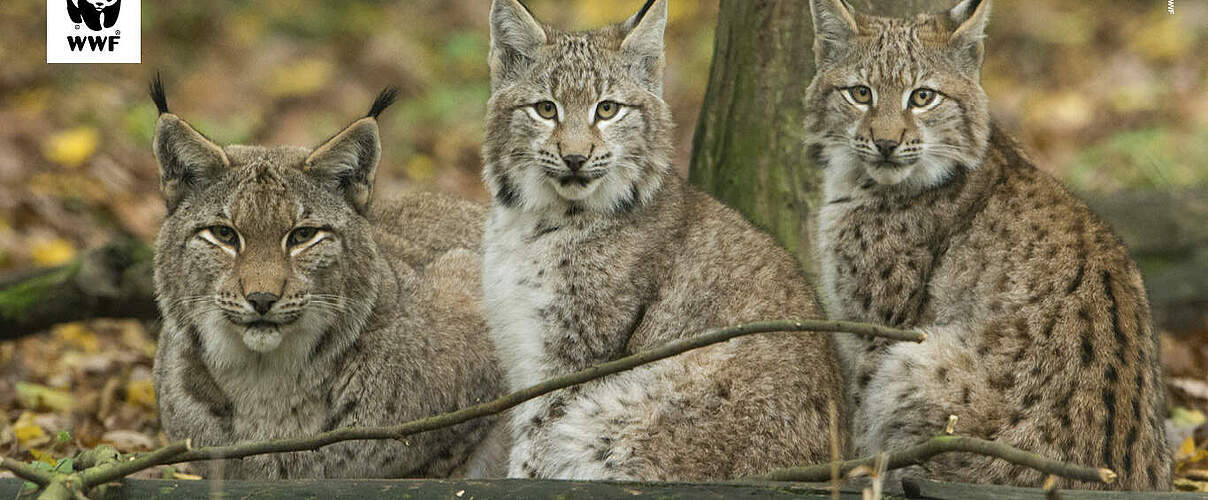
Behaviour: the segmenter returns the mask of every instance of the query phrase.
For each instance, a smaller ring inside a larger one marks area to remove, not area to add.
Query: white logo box
[[[141,63],[141,0],[47,0],[47,63]],[[68,10],[76,10],[76,20]]]

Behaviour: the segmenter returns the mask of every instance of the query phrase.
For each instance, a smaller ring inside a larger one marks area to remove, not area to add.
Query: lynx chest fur
[[[764,318],[815,318],[819,312],[795,262],[767,236],[706,195],[687,185],[671,171],[671,120],[661,93],[666,0],[653,0],[626,22],[591,32],[568,33],[540,25],[517,0],[495,0],[492,7],[492,96],[488,112],[484,177],[494,198],[484,237],[484,303],[491,334],[513,390],[718,327]],[[829,451],[827,404],[842,399],[831,339],[825,336],[779,332],[716,345],[541,397],[513,410],[509,476],[573,479],[717,479],[747,475],[775,467],[822,460]]]
[[[807,92],[811,111],[806,123],[811,148],[824,171],[824,199],[819,214],[818,252],[822,267],[824,298],[830,316],[928,331],[927,342],[909,345],[850,337],[840,337],[840,355],[847,381],[855,448],[862,454],[914,445],[939,432],[949,414],[959,415],[961,433],[1004,442],[1047,457],[1085,465],[1111,468],[1120,476],[1114,487],[1129,489],[1170,489],[1171,473],[1163,426],[1164,397],[1154,335],[1141,276],[1117,237],[1059,182],[1032,166],[1012,140],[990,122],[986,95],[978,82],[990,0],[965,0],[948,12],[901,20],[856,14],[841,0],[812,0],[818,71]],[[1041,485],[1043,474],[984,457],[942,457],[903,472],[957,481]]]

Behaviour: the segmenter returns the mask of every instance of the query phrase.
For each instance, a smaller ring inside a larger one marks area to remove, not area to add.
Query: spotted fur
[[[916,444],[941,431],[949,413],[960,416],[959,433],[999,441],[1054,459],[1114,469],[1120,476],[1113,488],[1162,491],[1171,488],[1171,465],[1163,429],[1164,393],[1146,295],[1138,270],[1117,237],[1059,182],[1034,167],[990,119],[985,94],[979,83],[983,33],[991,1],[965,0],[947,13],[904,19],[877,18],[854,13],[840,0],[812,0],[818,71],[808,90],[811,112],[806,124],[810,144],[825,169],[824,205],[818,213],[824,301],[831,317],[921,329],[931,334],[924,344],[897,344],[851,337],[840,338],[840,356],[847,379],[855,450],[862,454]],[[983,456],[945,455],[903,473],[954,481],[1040,486],[1044,474]],[[939,92],[939,102],[926,109],[907,107],[907,100],[919,87]],[[875,96],[865,107],[846,90],[867,85]],[[888,155],[877,146],[888,138],[899,142]],[[1067,487],[1100,487],[1075,482]]]
[[[367,200],[379,149],[375,115],[389,102],[379,99],[371,113],[317,149],[233,145],[220,148],[168,110],[159,85],[160,116],[154,145],[171,211],[159,234],[155,258],[156,297],[164,319],[154,371],[161,421],[170,439],[191,438],[195,446],[306,436],[343,427],[390,425],[449,411],[496,397],[501,391],[500,374],[480,312],[478,252],[483,208],[436,195],[418,194],[370,207]],[[242,479],[481,476],[502,473],[506,434],[488,438],[495,421],[486,419],[401,440],[351,441],[304,452],[262,455],[201,465],[207,477]],[[290,247],[290,234],[297,227],[318,228],[313,238]],[[237,239],[225,245],[219,225],[230,228]],[[278,297],[261,312],[252,299]]]
[[[494,196],[484,240],[484,301],[491,333],[513,389],[690,336],[710,328],[769,318],[816,318],[820,311],[794,260],[767,235],[671,173],[673,123],[660,93],[667,0],[653,0],[626,22],[593,31],[570,33],[539,24],[516,0],[495,0],[492,9],[492,96],[488,111],[484,177]],[[552,394],[517,407],[512,418],[511,476],[576,479],[701,480],[739,477],[776,467],[823,461],[829,456],[828,403],[834,400],[842,409],[842,389],[831,338],[817,334],[775,333],[731,341]],[[585,155],[583,182],[562,183],[571,172],[562,158],[569,153]],[[599,103],[608,99],[626,107],[605,123],[592,119]],[[534,107],[545,100],[556,104],[561,120],[544,119]]]

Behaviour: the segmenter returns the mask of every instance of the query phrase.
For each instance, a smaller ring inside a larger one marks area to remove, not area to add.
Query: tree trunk
[[[812,282],[817,282],[813,254],[813,215],[821,191],[820,173],[807,157],[804,146],[805,90],[814,74],[813,33],[809,0],[721,0],[710,79],[695,135],[689,181],[708,192],[771,234],[797,257]],[[877,15],[902,16],[950,8],[956,0],[851,0],[856,11]]]

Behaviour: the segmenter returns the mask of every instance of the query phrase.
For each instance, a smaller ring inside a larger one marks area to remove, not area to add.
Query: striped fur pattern
[[[480,311],[478,251],[484,210],[479,206],[434,195],[416,194],[370,207],[368,197],[379,149],[375,116],[389,103],[388,93],[360,120],[318,148],[217,146],[167,109],[160,90],[161,114],[154,144],[171,210],[158,236],[155,260],[157,299],[164,319],[154,371],[161,421],[169,439],[191,438],[195,446],[306,436],[343,427],[390,425],[449,411],[496,397],[503,388]],[[266,455],[202,464],[202,474],[212,478],[248,479],[483,476],[502,473],[506,435],[491,435],[495,420],[484,419],[402,440],[344,442],[305,452]]]
[[[668,0],[653,0],[626,22],[590,32],[567,33],[539,24],[517,0],[495,0],[492,9],[492,96],[488,111],[484,177],[494,196],[484,239],[484,303],[492,336],[512,390],[717,327],[774,317],[816,318],[820,311],[794,260],[767,235],[671,173],[672,121],[661,97],[662,39]],[[829,455],[828,402],[842,408],[842,388],[831,338],[817,334],[776,333],[734,340],[545,396],[513,409],[510,476],[573,479],[705,480],[739,477],[783,466],[824,461]],[[587,160],[572,181],[567,154],[580,154]],[[604,100],[620,104],[615,113],[599,114]],[[547,101],[556,106],[544,115],[539,105]]]
[[[1115,234],[1057,181],[1034,167],[1011,139],[991,123],[979,77],[984,29],[991,1],[966,0],[948,12],[909,19],[875,18],[854,13],[842,0],[813,0],[818,72],[807,93],[812,111],[806,126],[810,144],[825,174],[824,204],[819,213],[819,244],[825,304],[831,317],[921,329],[931,334],[925,344],[897,344],[851,337],[840,338],[840,356],[847,380],[855,451],[861,454],[910,446],[940,432],[949,414],[960,416],[959,433],[999,441],[1052,458],[1090,466],[1110,467],[1120,475],[1115,489],[1164,490],[1171,488],[1171,465],[1163,428],[1164,397],[1156,339],[1140,274]],[[1040,486],[1043,474],[991,458],[953,454],[905,470],[904,474],[956,481]],[[909,99],[919,87],[935,91],[938,103],[911,107]],[[847,91],[865,85],[873,95],[867,105]],[[876,142],[900,138],[887,155]],[[1078,482],[1063,487],[1099,487]]]

